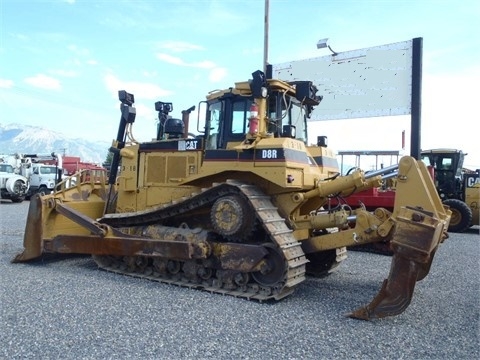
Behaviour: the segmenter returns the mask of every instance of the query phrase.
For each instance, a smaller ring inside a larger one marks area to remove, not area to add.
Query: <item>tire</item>
[[[338,267],[343,259],[338,258],[336,249],[327,250],[315,253],[307,254],[306,256],[309,261],[306,265],[306,272],[309,276],[319,278],[325,277],[329,275],[334,269]]]
[[[472,222],[472,217],[473,215],[471,210],[466,203],[460,200],[456,199],[446,199],[443,203],[449,206],[452,214],[448,230],[450,232],[463,232],[467,230],[470,226]]]
[[[14,203],[20,203],[25,199],[26,181],[19,176],[15,175],[7,180],[5,185],[7,193],[8,192],[9,193],[8,198]]]
[[[37,193],[38,194],[43,195],[41,194],[45,195],[49,193],[48,188],[45,186],[43,185],[38,188]]]

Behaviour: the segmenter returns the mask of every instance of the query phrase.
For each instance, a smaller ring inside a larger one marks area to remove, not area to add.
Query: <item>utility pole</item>
[[[269,34],[268,36],[269,24],[269,0],[265,0],[265,7],[264,28],[264,62],[263,60],[264,68],[264,74],[268,73],[267,72],[268,58],[268,40]]]

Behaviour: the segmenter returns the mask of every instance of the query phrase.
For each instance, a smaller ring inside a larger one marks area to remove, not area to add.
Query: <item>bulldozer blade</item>
[[[30,198],[30,202],[25,230],[24,239],[24,248],[23,252],[15,256],[11,263],[25,262],[40,257],[42,254],[42,204],[40,195],[36,194]]]
[[[416,282],[422,280],[429,272],[436,250],[445,237],[446,223],[435,218],[429,213],[417,208],[402,208],[396,220],[395,231],[392,237],[391,244],[393,252],[391,267],[388,279],[384,280],[381,290],[369,305],[360,308],[348,315],[353,318],[367,320],[397,315],[403,312],[409,305],[411,301]]]

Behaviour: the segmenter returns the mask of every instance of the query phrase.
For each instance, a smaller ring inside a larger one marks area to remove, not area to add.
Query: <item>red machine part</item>
[[[252,135],[258,133],[258,129],[259,119],[258,115],[259,111],[258,106],[255,102],[253,102],[250,108],[249,125],[249,133]]]

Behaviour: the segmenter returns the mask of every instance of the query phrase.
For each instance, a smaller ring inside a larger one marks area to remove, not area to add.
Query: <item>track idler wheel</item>
[[[212,224],[215,231],[219,234],[227,238],[231,241],[241,241],[248,237],[252,233],[255,222],[255,213],[249,206],[245,199],[239,195],[230,195],[218,199],[212,206],[210,214]]]
[[[281,253],[271,244],[264,244],[265,248],[269,251],[265,258],[265,262],[260,271],[251,273],[252,277],[258,284],[265,286],[274,286],[280,283],[284,279],[288,264],[287,263],[282,253]]]

